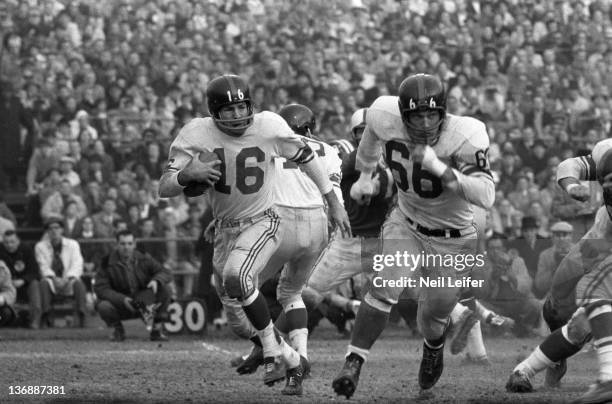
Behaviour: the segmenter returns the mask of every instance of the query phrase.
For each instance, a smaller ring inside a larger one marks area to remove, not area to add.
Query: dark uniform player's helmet
[[[296,134],[308,137],[312,137],[316,129],[316,121],[315,116],[311,109],[301,104],[289,104],[281,109],[278,113],[289,125]]]
[[[219,129],[230,135],[239,136],[253,123],[253,109],[248,84],[240,77],[236,75],[223,75],[210,81],[207,87],[206,93],[209,112]],[[225,106],[243,102],[247,104],[248,116],[236,119],[221,119],[219,112]]]
[[[403,123],[406,127],[410,139],[415,143],[427,144],[432,145],[436,143],[440,134],[440,129],[446,116],[446,91],[440,79],[436,76],[425,74],[415,74],[407,78],[400,84],[399,91],[399,107]],[[439,111],[440,119],[435,125],[428,127],[420,127],[411,123],[408,119],[411,113],[419,111],[434,110]]]

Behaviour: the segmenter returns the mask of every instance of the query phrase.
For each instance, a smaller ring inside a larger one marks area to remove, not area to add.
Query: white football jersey
[[[271,207],[274,203],[274,184],[276,180],[276,171],[274,167],[274,157],[294,159],[300,155],[306,146],[302,138],[294,133],[282,117],[274,113],[265,111],[254,115],[253,122],[241,136],[234,137],[226,134],[217,128],[212,118],[195,118],[182,128],[170,148],[168,165],[166,169],[169,172],[178,172],[188,164],[194,156],[203,151],[215,152],[223,163],[221,168],[222,176],[216,184],[207,191],[214,217],[218,219],[240,219],[256,215]]]
[[[357,161],[364,166],[371,166],[377,159],[381,148],[387,164],[393,175],[398,188],[398,206],[403,213],[417,223],[432,229],[445,228],[465,228],[473,224],[474,216],[472,204],[456,192],[444,188],[441,179],[424,169],[412,159],[408,134],[402,121],[396,96],[382,96],[377,98],[369,109],[366,118],[366,130],[372,133],[374,141],[360,142]],[[447,114],[437,143],[432,147],[438,157],[442,162],[466,175],[481,176],[492,183],[488,159],[489,138],[484,123],[476,119]]]
[[[299,208],[307,208],[325,206],[321,193],[316,185],[299,167],[296,163],[289,161],[285,158],[275,158],[275,163],[277,179],[275,182],[275,188],[274,197],[277,205]],[[323,142],[309,138],[303,137],[303,139],[319,157],[323,164],[325,171],[333,185],[334,192],[343,205],[342,193],[340,189],[340,183],[342,175],[341,166],[342,162],[335,148]]]

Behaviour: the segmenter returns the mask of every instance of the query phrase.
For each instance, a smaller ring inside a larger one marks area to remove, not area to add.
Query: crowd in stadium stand
[[[86,239],[111,238],[118,228],[129,228],[142,238],[197,238],[201,231],[201,203],[178,198],[161,202],[157,196],[158,180],[163,170],[168,146],[180,127],[192,117],[207,115],[205,89],[209,78],[231,72],[247,77],[256,111],[276,110],[293,101],[307,105],[315,112],[322,140],[347,137],[349,116],[358,108],[367,107],[378,95],[394,94],[401,80],[413,72],[437,73],[448,88],[447,112],[477,117],[486,123],[491,140],[489,156],[497,184],[496,202],[489,214],[488,235],[503,234],[511,242],[529,232],[527,239],[551,239],[553,224],[563,221],[562,230],[578,239],[590,225],[601,200],[595,189],[589,202],[576,202],[556,185],[555,173],[558,163],[565,158],[588,153],[598,140],[608,137],[611,131],[612,8],[609,1],[564,0],[409,0],[297,1],[261,0],[125,0],[115,1],[5,0],[0,7],[1,52],[0,57],[0,194],[26,193],[26,214],[19,224],[0,200],[0,229],[42,227],[43,222],[59,215],[64,218],[65,235],[83,241],[83,252],[92,272],[97,250],[88,249]],[[149,249],[163,263],[189,271],[199,267],[199,258],[192,247],[185,252],[175,243],[165,243],[163,248]],[[522,293],[539,298],[544,293],[535,286],[539,253],[551,244],[527,242],[528,248],[513,249],[525,263],[529,284]]]

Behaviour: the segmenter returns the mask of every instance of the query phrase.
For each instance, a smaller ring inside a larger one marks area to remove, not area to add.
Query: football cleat
[[[464,312],[468,314],[464,316],[462,321],[458,323],[457,331],[452,339],[450,348],[451,354],[456,355],[463,351],[467,345],[468,335],[472,328],[478,321],[476,314],[472,310]]]
[[[508,392],[523,393],[533,392],[533,387],[529,378],[525,373],[519,370],[515,370],[511,375],[505,387]]]
[[[242,375],[255,373],[259,366],[264,365],[263,349],[261,346],[254,345],[250,353],[237,367],[236,372]]]
[[[550,388],[556,388],[560,387],[560,382],[567,370],[567,364],[566,359],[562,359],[551,367],[548,367],[546,371],[545,376],[544,386]]]
[[[443,371],[443,360],[444,346],[437,349],[430,349],[425,342],[423,345],[423,355],[419,370],[418,380],[420,387],[424,390],[429,389],[435,385],[439,379]]]
[[[280,357],[265,357],[264,360],[264,376],[263,380],[265,385],[272,386],[277,383],[285,379],[286,369],[284,362],[282,361]]]
[[[357,354],[350,354],[346,359],[343,367],[337,376],[332,382],[332,386],[337,395],[343,395],[348,399],[353,395],[357,387],[358,382],[363,361]]]
[[[281,392],[281,394],[286,395],[296,396],[301,396],[303,392],[303,388],[302,384],[304,376],[302,365],[300,363],[297,367],[287,370],[286,377],[286,385]]]
[[[612,381],[602,382],[598,382],[590,386],[589,390],[572,403],[576,404],[585,404],[606,403],[612,401]]]

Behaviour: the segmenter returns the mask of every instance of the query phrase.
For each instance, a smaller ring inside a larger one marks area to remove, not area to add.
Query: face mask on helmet
[[[250,102],[240,102],[238,103],[234,103],[223,106],[216,115],[213,115],[213,119],[218,127],[223,131],[231,135],[238,136],[242,135],[247,128],[253,123],[253,111]]]
[[[399,108],[402,119],[411,142],[418,144],[434,145],[439,139],[441,127],[446,116],[446,93],[443,85],[439,78],[435,76],[426,74],[417,74],[407,78],[400,84],[399,93]]]
[[[432,146],[438,141],[440,134],[440,128],[444,120],[445,115],[444,112],[438,109],[422,108],[413,111],[402,113],[402,120],[406,128],[412,142],[419,144],[426,144]]]
[[[206,91],[209,111],[218,128],[230,136],[241,136],[244,132],[253,122],[253,109],[251,101],[249,88],[245,81],[240,77],[235,75],[225,75],[213,79],[209,84]]]

